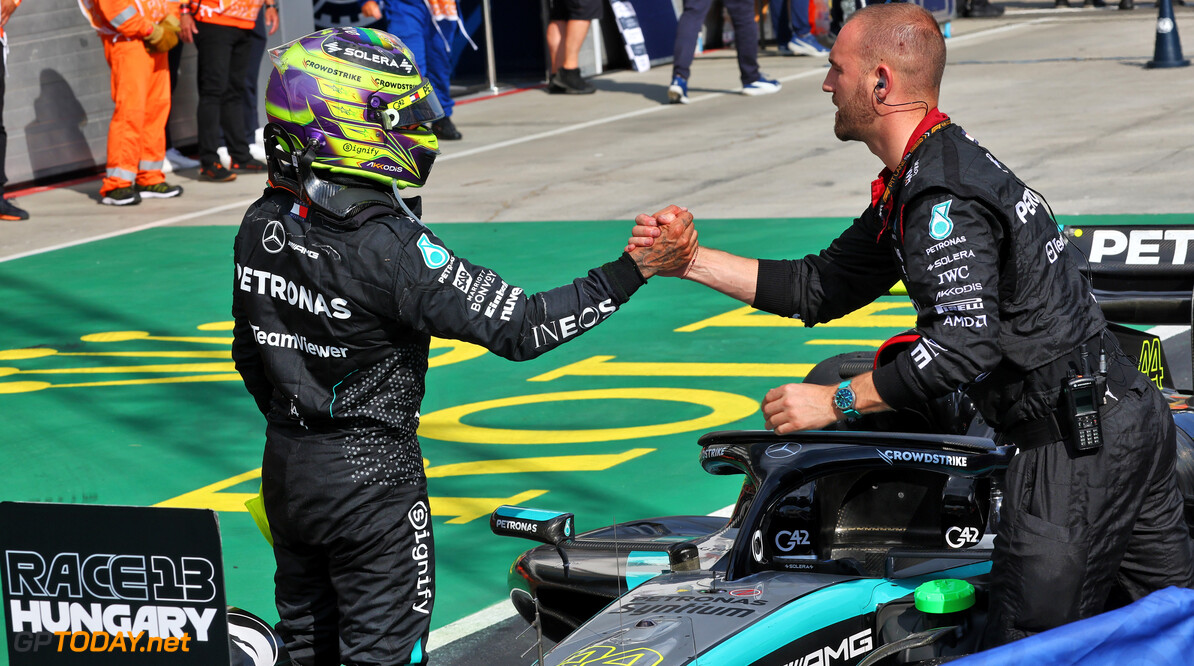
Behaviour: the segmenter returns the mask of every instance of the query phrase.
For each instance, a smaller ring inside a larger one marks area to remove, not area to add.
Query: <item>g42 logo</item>
[[[584,649],[571,655],[558,666],[656,666],[663,661],[663,655],[652,649],[640,647],[624,650],[618,650],[615,646],[599,645]]]
[[[974,527],[967,527],[953,526],[948,528],[945,535],[946,543],[950,548],[962,548],[975,545],[980,541],[981,535],[978,529]]]
[[[810,546],[809,533],[807,530],[782,530],[776,533],[776,547],[783,552],[790,552],[798,545]]]
[[[1162,350],[1160,340],[1156,338],[1144,340],[1140,354],[1138,368],[1159,389],[1163,388],[1162,384],[1165,374],[1162,359]]]

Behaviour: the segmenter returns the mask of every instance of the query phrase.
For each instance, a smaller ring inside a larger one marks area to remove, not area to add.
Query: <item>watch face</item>
[[[840,410],[845,411],[853,408],[855,400],[854,392],[848,387],[838,388],[834,395],[834,405]]]

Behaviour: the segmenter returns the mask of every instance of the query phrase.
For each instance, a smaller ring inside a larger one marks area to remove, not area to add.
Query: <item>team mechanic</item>
[[[1191,549],[1175,479],[1175,428],[1163,397],[1117,346],[1043,199],[936,108],[945,62],[945,43],[930,13],[913,4],[882,4],[860,9],[845,25],[833,47],[823,89],[833,95],[837,138],[864,142],[886,167],[872,186],[872,204],[828,249],[797,261],[752,260],[701,247],[686,276],[770,313],[801,318],[808,327],[840,317],[878,298],[902,277],[917,311],[918,342],[889,364],[834,387],[792,383],[769,391],[762,404],[767,426],[780,433],[819,428],[859,414],[915,405],[964,387],[1002,439],[1020,449],[1007,470],[1003,516],[994,545],[991,612],[986,643],[993,646],[1104,611],[1110,600],[1133,600],[1168,585],[1190,586],[1193,578]],[[1105,389],[1101,389],[1102,448],[1082,453],[1065,442],[1071,431],[1062,406],[1061,384],[1073,376],[1094,374],[1105,363]],[[648,246],[657,229],[653,216],[639,215],[629,246]]]
[[[565,286],[532,295],[460,257],[418,220],[419,199],[401,200],[397,188],[422,186],[437,152],[437,139],[426,125],[443,115],[434,92],[398,39],[376,30],[344,27],[310,35],[271,52],[275,67],[267,86],[270,186],[247,212],[235,240],[234,327],[233,360],[268,424],[261,479],[277,565],[275,580],[280,632],[295,664],[423,664],[433,602],[434,554],[422,457],[416,436],[431,336],[466,340],[513,360],[533,359],[605,320],[655,272],[686,265],[696,244],[690,214],[669,207],[676,220],[660,247],[629,252]]]

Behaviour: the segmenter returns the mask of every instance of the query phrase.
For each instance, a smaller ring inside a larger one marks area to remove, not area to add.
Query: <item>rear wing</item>
[[[1090,279],[1094,295],[1109,322],[1142,325],[1175,324],[1190,326],[1194,321],[1194,225],[1067,225],[1061,230],[1068,241],[1067,251],[1074,253],[1077,266]],[[1174,388],[1159,339],[1146,333],[1119,326],[1112,326],[1124,350],[1137,357],[1142,371],[1160,387]],[[1194,367],[1194,327],[1191,331],[1191,360]]]
[[[1062,228],[1071,248],[1083,255],[1075,257],[1080,270],[1090,278],[1095,295],[1109,320],[1125,323],[1148,324],[1191,324],[1191,296],[1194,291],[1194,225],[1160,225],[1153,227],[1134,225],[1096,226],[1073,225]]]

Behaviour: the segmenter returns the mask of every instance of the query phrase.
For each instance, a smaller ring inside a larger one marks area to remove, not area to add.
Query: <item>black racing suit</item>
[[[247,211],[235,241],[233,359],[268,423],[261,481],[277,559],[276,599],[281,621],[278,627],[296,664],[423,664],[433,598],[433,549],[422,456],[416,436],[431,336],[469,341],[515,361],[533,358],[574,338],[609,317],[645,280],[628,254],[567,285],[533,295],[502,280],[496,273],[458,257],[430,229],[393,207],[394,200],[379,192],[348,219],[336,219],[298,205],[296,197],[284,189],[270,189]]]
[[[934,109],[910,139],[909,154],[894,181],[887,169],[873,185],[873,204],[825,251],[797,261],[760,261],[755,308],[801,319],[809,326],[841,317],[883,294],[901,278],[917,311],[918,341],[872,375],[881,398],[893,408],[916,405],[963,387],[1005,442],[1015,442],[1020,451],[1007,470],[1003,517],[995,544],[990,643],[1005,642],[1103,611],[1115,585],[1132,600],[1167,585],[1189,586],[1194,580],[1194,560],[1175,481],[1175,427],[1163,397],[1120,350],[1044,201],[956,125],[946,124],[916,145],[914,141],[948,118]],[[1104,446],[1094,454],[1076,455],[1062,442],[1068,431],[1059,413],[1060,385],[1069,376],[1096,372],[1102,354],[1107,362],[1107,392],[1101,409]],[[889,181],[891,194],[886,203],[881,195]]]

